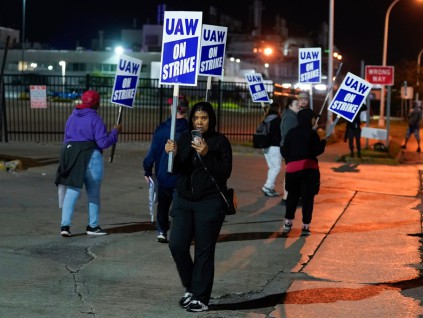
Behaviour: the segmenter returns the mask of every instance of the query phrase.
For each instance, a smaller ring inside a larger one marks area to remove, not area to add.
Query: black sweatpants
[[[314,204],[314,196],[318,193],[320,185],[320,173],[318,169],[306,169],[290,173],[286,173],[286,188],[288,192],[288,196],[286,200],[286,211],[285,218],[290,219],[295,219],[295,214],[299,200],[301,197],[302,213],[302,222],[305,224],[310,224],[312,220],[312,216]]]
[[[215,249],[217,241],[225,216],[223,209],[223,201],[221,197],[214,198],[197,202],[188,201],[180,197],[175,192],[172,207],[170,214],[172,218],[169,242],[169,247],[177,268],[182,283],[186,290],[193,293],[193,300],[199,300],[208,306],[211,295],[214,278],[214,269]],[[192,259],[190,251],[190,246],[194,239],[194,259]]]

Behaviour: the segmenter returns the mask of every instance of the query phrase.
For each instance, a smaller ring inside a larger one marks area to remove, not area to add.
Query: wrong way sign
[[[394,85],[394,67],[392,66],[365,66],[365,80],[370,83],[373,84],[386,85],[390,86]]]

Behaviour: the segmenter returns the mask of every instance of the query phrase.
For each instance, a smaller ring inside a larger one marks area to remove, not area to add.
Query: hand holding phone
[[[201,141],[202,139],[202,135],[200,130],[193,130],[191,131],[192,137],[192,141],[194,141],[194,143],[198,145]]]

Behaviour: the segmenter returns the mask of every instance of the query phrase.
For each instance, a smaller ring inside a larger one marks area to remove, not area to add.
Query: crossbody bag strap
[[[204,162],[201,157],[201,155],[196,152],[196,154],[199,160],[203,166],[206,172],[209,176],[215,185],[223,199],[228,206],[229,206],[229,204],[225,196],[221,190],[219,186],[207,168]]]

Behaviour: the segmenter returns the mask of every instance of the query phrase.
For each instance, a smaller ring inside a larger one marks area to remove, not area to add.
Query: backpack
[[[256,130],[256,133],[253,134],[253,147],[256,148],[266,148],[270,147],[271,143],[270,126],[270,121],[266,122],[262,121],[259,125]]]

